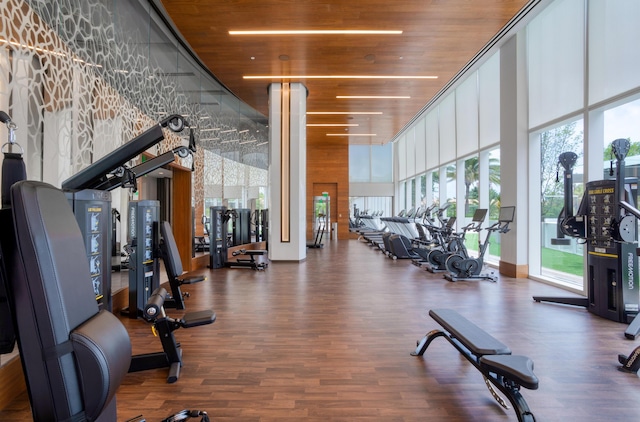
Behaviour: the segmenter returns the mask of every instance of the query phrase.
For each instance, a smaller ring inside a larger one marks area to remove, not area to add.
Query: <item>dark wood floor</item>
[[[531,295],[556,295],[563,292],[531,280],[502,278],[497,282],[449,282],[403,261],[393,261],[355,240],[326,243],[324,249],[309,250],[306,263],[271,263],[265,272],[237,269],[207,271],[207,281],[184,289],[189,291],[188,311],[212,307],[219,317],[213,325],[175,331],[185,353],[181,377],[176,384],[166,384],[166,369],[129,374],[117,394],[120,421],[142,413],[151,422],[188,407],[206,410],[215,421],[351,421],[355,420],[386,421],[516,421],[514,410],[504,410],[492,399],[480,374],[444,339],[435,340],[423,358],[409,356],[419,338],[438,325],[426,315],[430,308],[443,307],[454,308],[509,346],[515,353],[532,357],[540,384],[539,391],[522,390],[538,421],[636,421],[640,419],[640,378],[617,371],[617,353],[628,353],[640,343],[623,339],[624,325],[596,317],[582,309],[532,302]],[[136,353],[160,350],[159,341],[153,337],[150,327],[141,321],[124,320]],[[27,420],[29,415],[26,395],[0,414],[0,421]]]

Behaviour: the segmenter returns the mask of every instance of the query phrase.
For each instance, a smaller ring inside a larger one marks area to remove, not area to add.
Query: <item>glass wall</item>
[[[488,190],[487,194],[481,189],[481,196],[480,203],[489,210],[484,227],[487,227],[497,222],[501,205],[500,196],[501,183],[500,148],[496,148],[487,152],[488,160]],[[495,264],[499,262],[501,249],[501,236],[493,236],[490,240],[490,245],[486,255],[486,261]]]
[[[393,182],[393,144],[389,143],[383,145],[349,145],[349,175],[351,183],[389,183]]]
[[[471,218],[478,207],[479,209],[479,182],[480,174],[479,159],[478,155],[464,160],[464,213],[465,219]]]
[[[397,188],[400,195],[406,194],[402,184],[418,178],[420,204],[427,206],[435,203],[441,205],[450,204],[446,214],[447,218],[456,216],[458,229],[467,223],[478,206],[489,207],[490,193],[494,195],[493,203],[499,203],[499,148],[497,155],[490,155],[485,151],[499,143],[500,125],[499,103],[500,93],[500,52],[496,51],[481,66],[460,81],[452,91],[442,96],[442,100],[417,119],[414,125],[397,137],[398,153],[397,159],[399,183]],[[410,163],[404,163],[402,157],[416,161],[413,174]],[[413,134],[413,145],[406,140]],[[490,158],[495,164],[489,165]],[[477,248],[477,239],[473,243]]]
[[[531,163],[538,162],[531,172],[538,170],[538,175],[531,174],[531,180],[539,180],[541,225],[539,255],[531,256],[530,263],[537,263],[530,270],[534,275],[584,291],[584,252],[581,244],[574,239],[567,246],[558,246],[551,241],[556,237],[557,215],[562,207],[563,183],[556,180],[558,155],[565,151],[574,151],[579,156],[574,171],[574,210],[582,197],[586,181],[611,178],[611,142],[618,138],[630,139],[632,147],[628,155],[627,175],[636,177],[638,156],[637,143],[640,138],[637,127],[639,104],[640,76],[632,69],[640,64],[640,52],[632,40],[640,33],[635,23],[640,16],[640,3],[633,1],[606,2],[600,1],[556,0],[533,20],[527,26],[527,48],[529,83],[529,122],[532,145],[540,148],[538,158],[532,157]],[[588,114],[589,127],[582,127]]]
[[[557,219],[563,204],[563,183],[556,181],[559,153],[573,150],[579,158],[574,170],[573,200],[577,205],[582,196],[585,181],[609,178],[611,141],[619,138],[630,139],[631,149],[625,160],[627,176],[637,177],[640,164],[640,95],[640,52],[636,42],[640,37],[640,2],[633,0],[606,1],[598,0],[555,0],[529,16],[522,29],[510,33],[501,41],[498,50],[458,79],[416,118],[417,122],[396,138],[402,156],[398,157],[398,192],[403,195],[405,190],[403,182],[423,174],[427,175],[427,185],[432,184],[435,200],[456,202],[458,218],[468,218],[474,206],[489,208],[489,224],[495,222],[503,196],[509,195],[510,206],[516,199],[527,206],[517,208],[516,221],[527,221],[515,235],[515,247],[521,239],[527,239],[517,249],[526,250],[526,263],[518,257],[518,264],[528,268],[529,275],[583,292],[584,251],[578,241],[572,238],[569,245],[557,245]],[[501,255],[500,236],[493,236],[487,260],[497,262]],[[425,169],[416,167],[417,174],[412,174],[402,158],[423,153],[427,156],[416,158],[415,162],[425,162]],[[516,81],[526,81],[526,88],[501,92],[501,85],[505,86],[515,74]],[[416,146],[411,151],[404,137],[413,129],[417,135],[424,129],[424,137],[415,136]],[[508,127],[514,115],[507,113],[514,108],[524,110],[515,130]],[[529,140],[529,145],[518,144],[515,133]],[[501,122],[501,115],[510,115],[510,121]],[[502,140],[502,130],[513,130]],[[505,177],[509,178],[509,185],[500,185]]]
[[[564,168],[558,164],[559,156],[566,152],[574,152],[578,157],[573,171],[572,204],[574,211],[577,210],[584,191],[584,161],[583,124],[582,120],[576,120],[544,131],[539,134],[540,156],[540,240],[540,274],[553,279],[573,284],[576,288],[582,288],[584,257],[583,242],[577,239],[565,237],[558,229],[558,219],[563,211],[564,203]],[[558,241],[559,237],[565,241]]]
[[[392,197],[349,197],[351,213],[351,219],[355,220],[354,210],[357,209],[358,213],[363,213],[369,215],[377,215],[383,217],[391,216],[392,210]]]
[[[349,179],[351,183],[356,183],[360,182],[365,183],[371,181],[371,151],[370,146],[362,145],[349,145]]]
[[[73,174],[170,114],[180,114],[186,117],[195,134],[198,150],[193,164],[189,159],[179,161],[183,166],[196,169],[193,175],[193,194],[199,209],[204,208],[204,190],[215,184],[216,198],[222,193],[221,160],[212,156],[224,157],[244,167],[245,174],[250,168],[267,169],[268,149],[267,119],[241,102],[224,88],[196,59],[165,24],[150,2],[143,0],[90,0],[49,2],[40,0],[12,0],[5,2],[2,20],[0,50],[5,65],[0,65],[2,76],[0,108],[7,111],[18,120],[20,142],[28,151],[27,168],[30,178],[43,180],[56,185]],[[266,187],[266,178],[245,178],[234,188],[242,190],[232,198],[246,202],[254,190]],[[166,139],[152,153],[162,153],[187,140],[183,137],[166,134]],[[35,13],[24,7],[25,2]]]
[[[433,202],[437,203],[435,204],[440,204],[440,175],[439,171],[435,171],[431,172],[431,181],[432,179],[431,187],[433,198]]]
[[[445,195],[441,197],[441,205],[450,204],[446,212],[446,217],[455,217],[457,214],[457,206],[459,205],[457,201],[457,165],[454,163],[444,167],[444,177],[440,179],[445,181],[444,190],[440,193]],[[464,201],[460,201],[461,205]]]

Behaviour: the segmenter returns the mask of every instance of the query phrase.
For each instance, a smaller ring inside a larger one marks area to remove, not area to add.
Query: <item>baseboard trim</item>
[[[501,260],[499,263],[499,273],[508,277],[517,278],[527,278],[529,273],[527,264],[518,265],[506,262]]]

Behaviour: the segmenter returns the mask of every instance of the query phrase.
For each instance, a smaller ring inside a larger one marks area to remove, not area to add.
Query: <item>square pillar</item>
[[[306,109],[307,88],[300,83],[274,83],[269,86],[269,133],[270,145],[269,170],[269,259],[273,261],[301,261],[306,259]]]

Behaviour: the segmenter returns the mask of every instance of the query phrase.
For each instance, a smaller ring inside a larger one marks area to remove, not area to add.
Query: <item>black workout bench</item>
[[[501,342],[453,310],[449,309],[435,309],[429,311],[429,315],[442,326],[443,330],[433,330],[425,335],[418,343],[416,349],[410,355],[415,356],[422,356],[431,342],[438,337],[443,336],[474,366],[483,374],[486,384],[495,400],[507,410],[509,405],[498,394],[491,385],[495,385],[508,399],[514,407],[520,422],[526,421],[531,422],[536,420],[520,392],[520,386],[533,390],[538,389],[538,380],[533,371],[533,363],[531,359],[525,356],[512,355],[510,349]]]
[[[267,250],[260,250],[240,249],[232,252],[232,256],[236,257],[242,255],[250,257],[248,258],[236,258],[236,261],[227,261],[226,266],[230,268],[250,268],[256,270],[262,270],[267,269],[268,263],[264,262],[260,262],[256,261],[255,257],[267,254]]]

